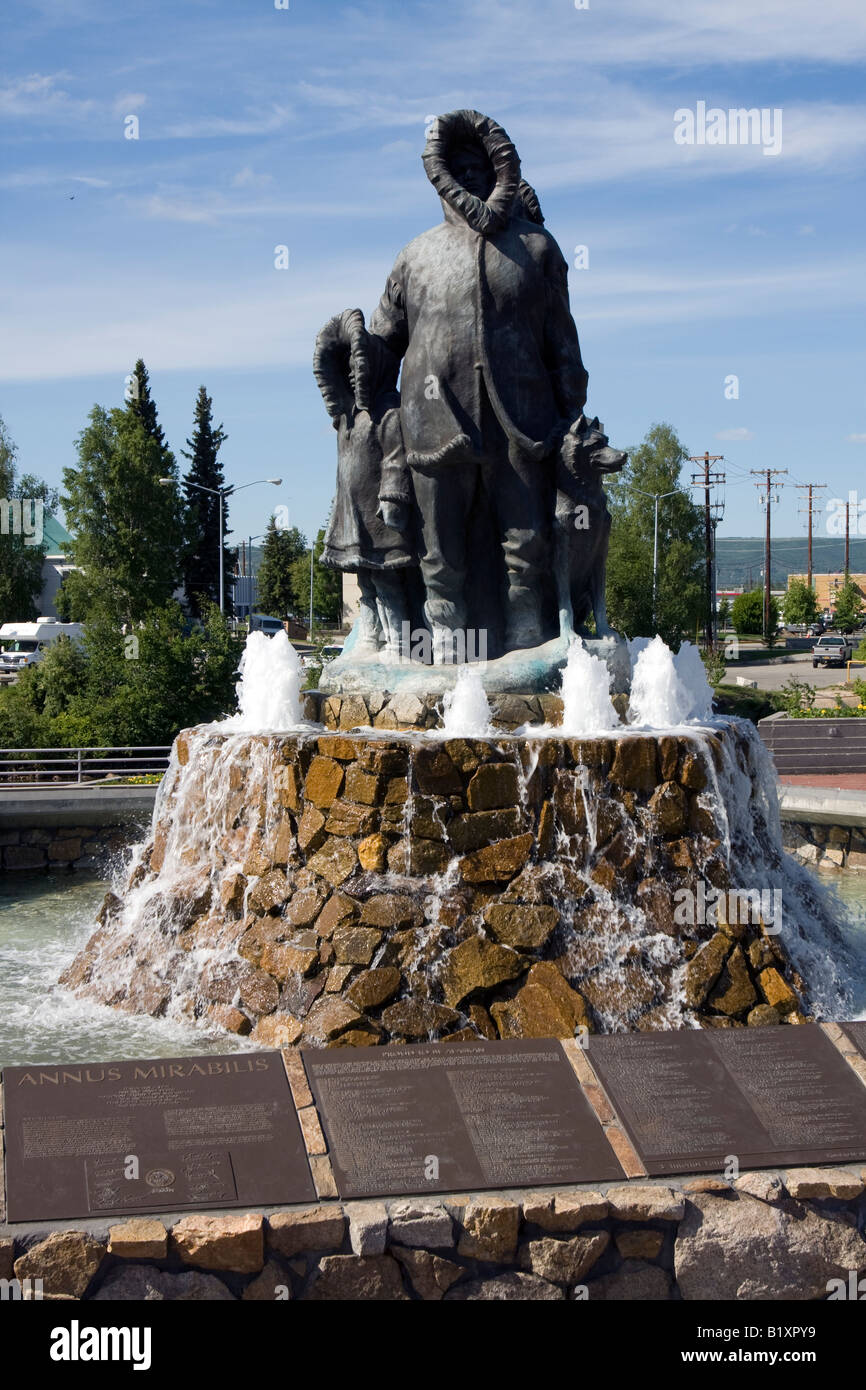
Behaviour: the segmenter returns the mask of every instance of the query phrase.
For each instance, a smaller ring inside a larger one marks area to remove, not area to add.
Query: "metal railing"
[[[150,745],[152,746],[0,749],[0,790],[13,787],[17,790],[49,786],[114,785],[142,777],[162,776],[166,772],[171,745]]]

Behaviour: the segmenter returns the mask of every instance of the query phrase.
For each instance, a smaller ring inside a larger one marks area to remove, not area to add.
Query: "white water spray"
[[[695,647],[685,641],[676,657],[659,635],[638,650],[633,669],[628,722],[643,728],[662,728],[676,726],[692,721],[709,719],[712,714],[712,691],[707,681],[700,655]]]
[[[556,732],[568,737],[592,734],[619,727],[620,721],[610,697],[610,673],[605,662],[591,654],[578,637],[573,637],[569,645],[567,662],[562,674],[561,692],[563,703],[563,725]]]
[[[468,664],[460,667],[454,689],[446,693],[443,699],[443,730],[446,737],[484,737],[491,734],[491,710],[479,672]]]
[[[223,728],[239,732],[280,732],[297,727],[302,721],[300,690],[303,672],[298,655],[284,630],[270,637],[261,632],[250,632],[240,664],[241,678],[236,687],[240,712],[223,723]]]

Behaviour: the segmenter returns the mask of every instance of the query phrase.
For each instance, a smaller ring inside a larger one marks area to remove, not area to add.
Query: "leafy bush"
[[[64,640],[50,649],[41,663],[26,670],[14,685],[0,689],[0,747],[54,747],[168,744],[184,726],[214,720],[234,709],[236,675],[242,644],[214,604],[205,605],[203,624],[190,631],[179,605],[173,602],[152,611],[132,632],[125,635],[109,620],[97,620],[85,626],[83,650]]]
[[[712,651],[702,648],[700,654],[703,662],[708,683],[714,690],[724,681],[726,670],[726,662],[722,651],[718,650]]]
[[[750,633],[760,633],[763,629],[764,590],[759,587],[751,591],[740,594],[734,599],[731,611],[731,622],[738,635],[743,636]],[[778,603],[771,594],[770,603],[770,635],[774,636],[778,622]]]
[[[813,709],[816,696],[816,687],[793,676],[782,687],[778,693],[778,706],[794,717],[809,713]]]

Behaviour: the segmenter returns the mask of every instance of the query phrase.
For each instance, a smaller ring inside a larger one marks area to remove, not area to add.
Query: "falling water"
[[[479,671],[467,664],[460,667],[453,691],[447,692],[443,699],[443,728],[446,737],[485,737],[491,735],[491,711]]]
[[[715,776],[712,757],[704,763],[711,774],[712,794],[706,798],[723,824],[725,846],[734,884],[752,890],[778,891],[781,895],[781,923],[775,922],[781,941],[808,986],[814,1011],[819,1018],[851,1018],[861,965],[839,927],[839,904],[826,886],[784,849],[775,768],[770,754],[751,722],[733,717],[722,722],[739,729],[741,735],[735,751],[729,739],[721,739],[721,770]]]
[[[686,956],[667,919],[677,890],[699,882],[782,894],[781,944],[807,983],[808,1007],[819,1017],[850,1017],[853,964],[835,923],[836,908],[818,882],[783,851],[773,768],[753,725],[712,717],[710,693],[697,650],[685,643],[676,658],[659,637],[632,645],[631,728],[613,737],[625,746],[673,729],[674,768],[653,788],[622,795],[605,769],[617,720],[605,665],[573,642],[563,676],[564,726],[505,735],[491,727],[491,712],[477,668],[463,667],[444,703],[444,730],[386,736],[375,757],[408,759],[404,804],[400,802],[400,773],[362,770],[357,789],[383,775],[395,783],[398,799],[381,805],[381,828],[388,859],[341,883],[340,894],[398,894],[416,903],[413,931],[400,947],[409,999],[436,1000],[443,960],[474,932],[485,937],[490,891],[468,876],[493,818],[495,843],[515,847],[530,832],[536,843],[533,858],[501,894],[501,901],[552,904],[560,916],[554,948],[566,978],[584,995],[602,1029],[693,1026],[697,1019],[685,996]],[[108,903],[97,932],[63,977],[63,984],[102,1004],[210,1027],[228,1010],[249,1029],[245,988],[269,989],[274,1020],[287,1015],[274,1007],[280,974],[269,980],[264,954],[238,950],[246,931],[273,932],[279,950],[312,951],[319,938],[256,900],[271,884],[292,900],[328,896],[320,868],[310,868],[316,848],[298,850],[297,818],[320,822],[338,848],[365,834],[366,801],[357,806],[358,830],[340,828],[348,806],[340,801],[308,816],[304,780],[321,728],[301,722],[300,664],[285,635],[252,635],[244,655],[237,717],[181,734],[159,793],[150,844],[139,849],[124,895]],[[477,817],[459,809],[480,762],[489,765],[494,808]],[[673,785],[680,785],[682,839],[663,833],[652,800],[668,798]],[[487,742],[453,750],[430,748],[436,737]],[[690,940],[707,941],[710,921],[697,918]],[[501,796],[508,762],[516,767],[517,787]],[[696,764],[683,782],[683,758]],[[508,990],[493,1004],[511,1007]],[[315,755],[322,770],[329,758],[321,749]],[[373,965],[386,958],[382,941]]]

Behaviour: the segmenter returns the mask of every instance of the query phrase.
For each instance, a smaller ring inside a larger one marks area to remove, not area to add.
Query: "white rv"
[[[63,623],[51,618],[41,617],[34,622],[12,622],[0,625],[0,683],[10,683],[26,668],[42,660],[46,650],[65,635],[77,644],[81,642],[83,631],[82,625],[73,623]]]

